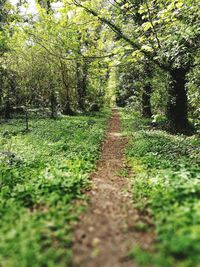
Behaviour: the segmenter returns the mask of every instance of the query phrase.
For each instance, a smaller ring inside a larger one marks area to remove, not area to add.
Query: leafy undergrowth
[[[70,248],[71,242],[70,225],[72,221],[76,219],[78,213],[82,208],[77,206],[73,200],[84,198],[83,189],[89,186],[88,175],[94,167],[99,154],[100,146],[104,136],[108,114],[107,112],[103,114],[100,113],[95,116],[79,117],[64,117],[56,121],[45,119],[31,120],[31,131],[27,133],[23,133],[22,128],[22,122],[13,120],[9,123],[0,125],[0,184],[1,188],[0,195],[0,266],[4,267],[51,266],[68,266],[71,259],[71,252]]]
[[[187,137],[182,135],[172,135],[160,130],[154,130],[149,127],[149,121],[141,118],[135,114],[122,112],[122,117],[125,133],[130,139],[126,152],[128,161],[133,171],[133,194],[134,200],[138,208],[142,211],[146,211],[153,217],[157,239],[154,253],[147,252],[138,247],[133,249],[131,253],[132,257],[142,266],[168,266],[195,267],[200,266],[200,153],[200,139],[196,136]]]

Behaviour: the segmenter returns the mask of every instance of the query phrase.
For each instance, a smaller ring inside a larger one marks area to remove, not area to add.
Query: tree
[[[8,0],[2,0],[0,3],[0,57],[6,50],[6,41],[5,26],[8,14],[6,5],[7,1]]]
[[[56,118],[59,111],[66,115],[71,115],[78,111],[84,112],[90,109],[93,104],[98,103],[101,107],[103,104],[102,98],[106,87],[107,78],[105,74],[111,55],[107,54],[110,49],[106,49],[107,41],[103,44],[99,33],[101,24],[96,22],[90,25],[90,29],[88,31],[88,17],[85,17],[82,9],[78,12],[69,6],[64,7],[60,10],[55,11],[49,2],[49,8],[38,5],[38,14],[35,19],[27,16],[25,22],[25,17],[21,13],[21,20],[12,21],[12,33],[8,41],[8,50],[4,52],[3,64],[4,75],[10,73],[15,75],[15,83],[11,90],[7,80],[3,79],[2,91],[7,94],[7,98],[13,100],[8,103],[5,98],[2,98],[2,104],[9,106],[9,111],[13,106],[21,105],[27,108],[30,107],[48,109],[50,118]],[[96,96],[100,96],[98,100]],[[102,35],[105,35],[106,30]]]
[[[183,132],[190,127],[188,120],[186,82],[186,76],[194,64],[194,56],[198,48],[199,42],[199,9],[195,7],[199,5],[196,0],[192,2],[189,0],[184,2],[180,0],[168,1],[133,1],[129,3],[122,1],[117,1],[113,4],[108,4],[105,12],[105,4],[102,9],[102,2],[95,8],[92,1],[84,1],[84,3],[74,0],[73,3],[77,6],[82,8],[88,13],[92,15],[105,24],[116,33],[117,37],[125,41],[135,50],[140,50],[147,58],[169,74],[171,78],[171,82],[169,88],[169,96],[167,116],[172,127],[178,131]],[[138,19],[138,13],[141,21],[141,27],[137,27]],[[124,23],[124,17],[126,21],[126,25]],[[135,13],[136,6],[138,11]],[[126,27],[127,23],[129,28]]]

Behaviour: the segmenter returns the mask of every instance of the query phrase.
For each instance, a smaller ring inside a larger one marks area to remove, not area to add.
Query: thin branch
[[[89,13],[96,17],[102,22],[109,26],[116,34],[127,42],[132,46],[137,49],[141,49],[141,46],[132,40],[127,36],[123,33],[121,29],[111,21],[107,19],[106,18],[101,16],[94,10],[86,7],[76,0],[73,1],[75,5],[84,9]]]
[[[142,54],[148,58],[150,60],[151,60],[162,69],[167,71],[169,70],[169,66],[166,64],[161,63],[160,61],[154,58],[154,53],[143,50],[141,50],[142,47],[143,46],[135,42],[122,32],[122,30],[116,25],[111,21],[106,18],[101,16],[94,10],[87,7],[83,5],[77,0],[73,0],[73,3],[78,7],[80,7],[84,9],[85,11],[94,16],[103,23],[107,25],[111,30],[113,30],[119,38],[124,40],[129,44],[135,49],[140,50]]]
[[[155,36],[159,49],[161,49],[161,44],[159,39],[155,28],[153,22],[151,15],[151,12],[148,4],[146,0],[145,3],[145,4],[147,8],[149,21],[151,25],[153,33]]]
[[[141,45],[135,42],[122,32],[122,30],[116,25],[111,21],[106,18],[101,16],[94,10],[86,7],[76,0],[73,0],[74,4],[79,7],[83,8],[87,12],[98,18],[99,20],[109,26],[117,35],[119,37],[124,40],[131,45],[134,49],[141,50]],[[144,51],[140,51],[147,57],[152,59],[152,53],[142,50]]]
[[[78,57],[67,57],[60,54],[59,54],[52,52],[52,49],[46,47],[42,42],[43,40],[34,34],[25,30],[27,34],[28,34],[34,37],[35,38],[34,41],[43,48],[51,55],[60,59],[66,60],[69,61],[81,61],[83,59],[89,60],[92,59],[97,59],[110,58],[116,55],[114,53],[100,56],[95,55],[87,56],[81,55]]]

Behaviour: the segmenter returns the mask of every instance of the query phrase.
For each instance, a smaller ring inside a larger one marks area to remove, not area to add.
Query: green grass
[[[200,266],[200,152],[200,139],[196,136],[187,137],[182,135],[172,135],[160,130],[152,130],[149,126],[149,120],[140,118],[137,114],[122,112],[122,117],[124,129],[124,134],[128,136],[130,140],[126,152],[128,162],[133,171],[132,179],[133,187],[133,197],[137,207],[142,211],[147,211],[154,220],[156,236],[155,252],[151,255],[148,251],[144,251],[140,248],[134,248],[130,255],[142,266],[166,266],[195,267]]]
[[[40,119],[31,120],[30,125],[31,131],[27,133],[22,132],[23,122],[19,120],[13,120],[9,123],[0,125],[0,219],[0,266],[5,267],[67,266],[70,264],[71,258],[71,223],[77,218],[77,214],[81,211],[82,207],[76,205],[75,200],[84,198],[83,190],[89,185],[88,175],[93,169],[98,158],[100,149],[100,145],[104,137],[108,113],[100,114],[100,113],[95,116],[64,117],[58,120]]]

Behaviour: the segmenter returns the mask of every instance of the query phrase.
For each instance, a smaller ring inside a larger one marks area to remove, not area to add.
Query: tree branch
[[[87,12],[98,18],[101,22],[107,25],[110,29],[114,31],[119,38],[124,40],[129,44],[135,49],[140,50],[147,58],[151,60],[161,68],[165,70],[168,70],[168,66],[165,64],[163,64],[158,60],[154,58],[154,54],[152,52],[144,51],[146,50],[141,50],[142,46],[139,44],[135,42],[122,32],[122,30],[116,25],[111,21],[106,18],[101,16],[94,10],[87,7],[83,5],[77,0],[72,0],[75,5],[82,8]]]
[[[66,60],[69,61],[79,61],[83,59],[89,60],[92,59],[97,59],[110,58],[114,56],[116,55],[114,53],[100,56],[95,55],[87,56],[82,55],[82,54],[78,57],[67,57],[60,54],[58,54],[52,51],[52,49],[45,46],[42,42],[43,40],[34,34],[25,30],[26,33],[34,37],[34,41],[43,48],[51,55],[60,59]]]
[[[141,46],[137,43],[132,40],[127,36],[123,33],[121,29],[111,21],[107,19],[106,18],[99,15],[95,10],[88,8],[80,3],[79,1],[75,0],[73,0],[73,3],[77,6],[82,8],[86,10],[85,11],[91,14],[96,17],[102,22],[109,26],[120,38],[125,40],[127,42],[133,47],[138,50],[141,49]]]
[[[147,8],[148,13],[149,21],[152,27],[153,33],[155,36],[159,49],[161,49],[161,44],[159,39],[157,33],[153,24],[153,21],[151,17],[151,12],[148,4],[146,0],[145,3],[145,4]]]

